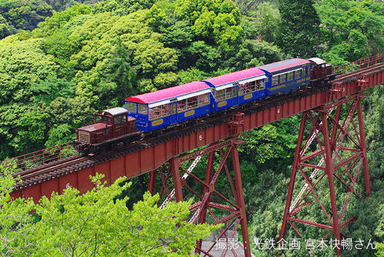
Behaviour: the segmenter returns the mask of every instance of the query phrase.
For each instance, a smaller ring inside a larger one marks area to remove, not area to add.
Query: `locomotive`
[[[78,137],[75,141],[76,148],[86,154],[91,153],[96,153],[101,149],[111,146],[117,142],[125,144],[138,139],[148,133],[173,126],[199,117],[217,112],[273,95],[293,93],[299,88],[310,84],[315,85],[333,79],[332,66],[319,58],[315,57],[307,60],[299,58],[290,59],[223,75],[156,91],[126,98],[126,108],[117,107],[95,113],[94,124],[79,128],[77,132]]]

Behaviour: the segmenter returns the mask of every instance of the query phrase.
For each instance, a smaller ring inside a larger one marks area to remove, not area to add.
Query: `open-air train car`
[[[147,132],[169,126],[175,123],[181,122],[201,116],[210,113],[211,109],[210,105],[212,96],[210,87],[206,84],[200,81],[196,81],[182,85],[136,96],[126,98],[126,105],[129,117],[135,118],[137,123],[137,129],[144,132]]]
[[[257,68],[253,68],[244,70],[231,73],[204,80],[202,80],[214,89],[213,93],[216,103],[214,103],[213,110],[217,111],[241,104],[259,99],[265,97],[265,85],[267,78],[264,72]]]
[[[304,86],[310,84],[310,61],[298,58],[295,58],[266,65],[258,67],[259,69],[263,70],[268,78],[267,89],[267,95],[272,95],[280,93],[288,94],[290,92],[295,92],[298,87]]]

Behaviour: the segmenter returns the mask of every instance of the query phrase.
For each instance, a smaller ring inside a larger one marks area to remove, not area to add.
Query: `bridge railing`
[[[383,63],[384,61],[384,54],[379,54],[369,57],[353,62],[347,64],[343,64],[338,66],[333,67],[333,74],[343,74],[354,71],[371,66],[372,66],[379,63]]]
[[[30,169],[45,164],[78,154],[78,152],[74,147],[73,142],[69,142],[62,144],[48,148],[29,153],[16,157],[11,158],[0,162],[0,173],[2,173],[2,168],[4,169],[9,168],[15,171],[22,171]]]

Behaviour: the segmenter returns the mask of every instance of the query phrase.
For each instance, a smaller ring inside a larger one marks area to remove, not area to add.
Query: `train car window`
[[[303,67],[302,70],[302,77],[306,75],[306,67]]]
[[[147,110],[147,105],[141,104],[139,104],[139,114],[142,114],[147,115],[148,111]]]
[[[256,82],[256,86],[257,90],[264,89],[264,84],[263,80],[259,80]]]
[[[187,109],[189,109],[196,108],[198,103],[197,100],[197,96],[193,96],[195,97],[188,98],[187,101]]]
[[[248,93],[249,91],[249,86],[247,82],[245,85],[244,83],[244,94]]]
[[[176,114],[177,106],[176,104],[171,104],[171,115]]]
[[[161,106],[157,106],[157,107],[150,108],[149,112],[150,116],[150,120],[152,120],[156,119],[161,118]]]
[[[157,119],[163,117],[164,113],[163,106],[160,106],[152,108],[154,111],[154,119]]]
[[[199,106],[203,106],[209,104],[209,94],[202,94],[204,95],[200,95],[199,98]]]
[[[244,91],[245,87],[244,84],[239,84],[239,95],[244,95],[245,93],[245,89]]]
[[[96,115],[96,120],[95,118],[96,123],[101,123],[102,121],[102,116],[98,115]]]
[[[228,99],[232,97],[232,92],[231,88],[226,88],[225,93],[225,99]]]
[[[127,106],[128,110],[128,112],[135,113],[137,112],[136,103],[128,102]]]
[[[161,107],[162,113],[161,111],[161,116],[164,117],[169,115],[169,104],[164,104],[166,105],[162,105]]]
[[[225,89],[221,90],[216,91],[216,101],[221,101],[225,99]]]
[[[279,80],[278,76],[273,76],[272,79],[272,86],[279,84],[278,83],[278,78]]]
[[[238,88],[237,87],[233,87],[232,90],[232,96],[234,97],[238,96]]]
[[[288,75],[288,79],[286,80],[290,81],[293,80],[293,73],[295,72],[291,71],[293,72],[289,72]]]
[[[127,116],[126,115],[122,115],[121,118],[122,123],[126,123],[127,121]]]
[[[186,100],[182,100],[178,102],[177,105],[178,112],[182,112],[186,110]]]
[[[247,83],[246,82],[245,89],[245,93],[247,93],[255,91],[256,85],[255,86],[255,81]]]
[[[108,124],[112,124],[112,118],[110,117],[106,117],[106,121]]]
[[[120,124],[121,122],[121,116],[118,116],[114,117],[114,124],[117,125],[115,124]]]
[[[282,83],[286,82],[286,80],[287,74],[283,74],[281,75],[280,76],[280,83]]]

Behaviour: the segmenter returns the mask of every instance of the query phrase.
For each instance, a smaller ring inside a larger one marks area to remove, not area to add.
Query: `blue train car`
[[[213,105],[213,111],[218,111],[225,109],[248,102],[256,100],[265,97],[266,92],[265,88],[265,84],[267,79],[265,72],[257,68],[252,68],[250,69],[244,70],[223,75],[208,79],[202,81],[214,89],[213,94],[215,101]]]
[[[144,132],[148,132],[172,125],[172,124],[181,122],[201,116],[210,113],[212,108],[210,104],[212,100],[211,88],[206,84],[199,81],[193,82],[144,94],[139,95],[126,98],[126,107],[128,111],[128,116],[136,119],[136,123],[137,129]]]
[[[262,66],[258,67],[259,69],[263,70],[268,78],[268,82],[266,85],[267,91],[267,95],[272,95],[280,93],[288,94],[290,92],[295,92],[298,87],[310,84],[310,61],[298,58],[283,61],[277,62]]]

